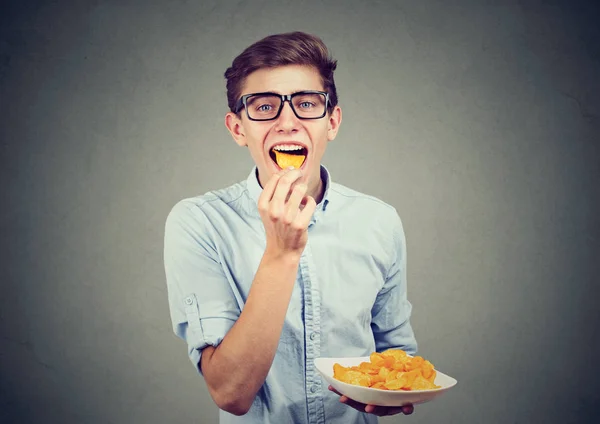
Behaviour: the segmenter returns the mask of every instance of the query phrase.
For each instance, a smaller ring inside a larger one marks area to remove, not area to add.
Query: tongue
[[[303,163],[305,159],[305,155],[291,154],[274,150],[276,162],[281,169],[285,169],[289,167],[299,168]]]

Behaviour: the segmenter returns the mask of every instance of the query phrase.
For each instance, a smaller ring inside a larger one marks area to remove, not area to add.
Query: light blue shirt
[[[418,347],[409,320],[412,308],[407,296],[405,235],[396,209],[382,201],[332,182],[328,170],[322,165],[321,174],[325,187],[325,194],[314,214],[308,229],[308,242],[301,257],[296,280],[274,361],[266,379],[247,414],[239,417],[220,410],[220,423],[275,423],[377,423],[377,416],[360,412],[339,402],[339,396],[331,391],[314,366],[317,357],[356,357],[391,348],[400,348],[414,356]],[[257,209],[257,201],[262,190],[254,168],[247,179],[232,186],[177,202],[166,220],[164,256],[170,311],[174,332],[187,343],[189,358],[198,371],[202,348],[209,345],[218,346],[242,311],[265,248],[265,231]]]

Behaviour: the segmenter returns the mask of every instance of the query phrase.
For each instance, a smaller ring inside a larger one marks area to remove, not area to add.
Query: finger
[[[329,390],[332,391],[337,394],[340,395],[340,402],[352,407],[362,412],[365,412],[365,409],[366,405],[362,403],[353,400],[342,394],[336,390],[333,386],[329,385]]]
[[[282,205],[284,204],[288,194],[290,190],[291,185],[302,176],[302,171],[295,169],[286,172],[287,170],[284,175],[280,177],[276,187],[272,198],[272,202],[278,202]]]
[[[374,405],[369,404],[365,406],[365,412],[373,414],[377,411],[378,407]]]
[[[306,196],[302,199],[305,201],[305,206],[301,211],[296,217],[295,223],[298,228],[307,228],[314,213],[316,209],[316,202],[312,196]]]
[[[386,416],[398,414],[403,412],[403,409],[400,407],[390,407],[371,405],[370,404],[365,407],[365,412],[373,414],[379,416]]]
[[[401,413],[405,413],[403,407],[390,407],[389,409],[388,407],[387,415],[395,415]],[[411,412],[405,415],[410,415]]]
[[[366,405],[362,403],[353,400],[344,395],[343,394],[340,398],[340,402],[345,404],[361,412],[366,412],[365,409]]]
[[[305,208],[306,204],[307,200],[308,202],[308,197],[306,196],[302,198],[300,202],[299,209],[302,210]]]
[[[379,416],[384,416],[388,415],[389,411],[390,408],[382,406],[370,405],[370,404],[365,406],[365,412],[373,414]]]
[[[299,184],[294,186],[286,206],[286,210],[285,223],[291,223],[295,219],[299,212],[299,208],[301,200],[306,196],[307,186],[304,184]]]
[[[397,415],[395,414],[404,413],[405,415],[409,415],[414,412],[414,408],[412,404],[405,405],[400,407],[385,407],[373,405],[366,405],[352,400],[346,396],[337,391],[333,386],[329,385],[328,389],[333,392],[341,396],[340,402],[347,404],[361,411],[374,414],[380,416]]]
[[[268,205],[271,200],[278,182],[280,178],[285,173],[283,169],[277,173],[272,175],[272,176],[265,185],[261,194],[259,197],[258,204],[259,210],[266,211],[268,207]]]
[[[333,386],[329,385],[329,390],[332,391],[337,394],[341,396],[344,396],[341,393],[336,390]]]

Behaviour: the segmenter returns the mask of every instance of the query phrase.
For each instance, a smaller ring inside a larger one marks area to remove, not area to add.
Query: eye
[[[264,104],[259,106],[255,109],[260,112],[267,112],[271,110],[272,109],[272,105],[266,104]]]
[[[307,109],[315,106],[315,104],[311,102],[306,101],[302,101],[304,102],[299,103],[299,107],[305,109]]]

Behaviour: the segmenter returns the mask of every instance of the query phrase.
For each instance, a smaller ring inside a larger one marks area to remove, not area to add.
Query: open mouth
[[[299,145],[278,145],[271,149],[269,153],[271,158],[277,165],[281,169],[285,169],[291,167],[298,169],[302,166],[306,159],[308,153],[307,149]]]

